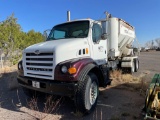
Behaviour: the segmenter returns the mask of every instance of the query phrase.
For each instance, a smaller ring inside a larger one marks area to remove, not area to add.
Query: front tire
[[[75,99],[75,103],[77,110],[77,112],[81,114],[82,115],[87,114],[94,110],[96,106],[99,93],[99,87],[98,80],[97,76],[93,73],[89,73],[85,78],[85,79],[79,82],[77,91]]]

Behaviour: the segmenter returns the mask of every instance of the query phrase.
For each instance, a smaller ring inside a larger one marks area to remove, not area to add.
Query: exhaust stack
[[[67,21],[70,21],[70,11],[67,11]]]
[[[110,20],[108,19],[112,17],[112,16],[109,12],[105,12],[106,16],[106,20]]]

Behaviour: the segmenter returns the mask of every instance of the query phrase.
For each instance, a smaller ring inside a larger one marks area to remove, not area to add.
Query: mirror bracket
[[[108,34],[107,33],[103,33],[101,36],[102,40],[106,40],[108,38]]]

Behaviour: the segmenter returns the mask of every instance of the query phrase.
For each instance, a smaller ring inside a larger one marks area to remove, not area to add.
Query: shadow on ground
[[[16,70],[15,72],[5,73],[0,76],[0,102],[1,108],[4,108],[12,110],[16,110],[13,104],[14,103],[18,104],[17,103],[19,102],[18,97],[17,95],[21,94],[20,88],[17,82],[16,77],[17,75]]]

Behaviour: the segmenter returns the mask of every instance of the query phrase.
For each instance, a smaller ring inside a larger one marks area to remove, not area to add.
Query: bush
[[[21,57],[22,59],[22,55],[18,55],[20,56],[17,55],[16,56],[12,56],[10,59],[11,66],[12,65],[13,65],[17,64],[20,59]]]

